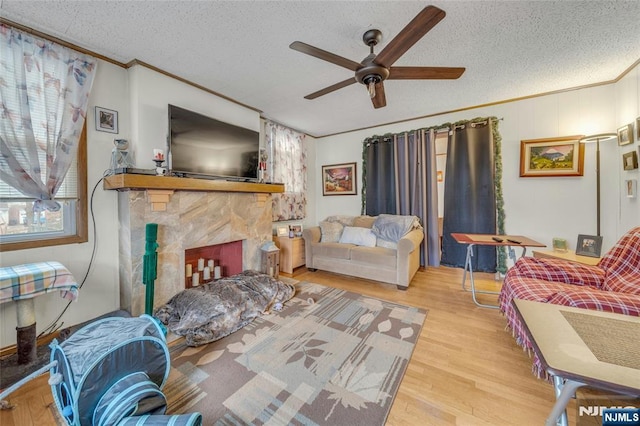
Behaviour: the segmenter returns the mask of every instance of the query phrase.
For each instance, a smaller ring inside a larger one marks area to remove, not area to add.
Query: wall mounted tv
[[[253,179],[257,178],[257,173],[259,149],[259,132],[220,121],[210,117],[172,105],[168,105],[169,119],[169,147],[171,162],[170,168],[173,174],[179,176],[202,177],[238,178]]]

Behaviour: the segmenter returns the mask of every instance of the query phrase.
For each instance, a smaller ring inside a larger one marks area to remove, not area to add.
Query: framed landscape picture
[[[332,195],[357,195],[357,183],[356,162],[351,163],[328,165],[322,166],[322,174],[323,196]]]
[[[521,140],[520,161],[520,177],[547,177],[570,176],[583,176],[584,154],[584,145],[579,142],[583,136],[566,136],[562,137],[541,139],[525,140]]]

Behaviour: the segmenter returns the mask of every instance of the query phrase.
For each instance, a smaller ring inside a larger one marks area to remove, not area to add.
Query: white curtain
[[[305,135],[275,123],[267,121],[265,125],[265,142],[268,155],[267,168],[269,174],[267,181],[285,184],[285,193],[274,193],[272,197],[273,203],[273,221],[281,221],[302,219],[306,216],[307,168],[304,144]]]
[[[76,155],[80,136],[85,120],[89,95],[98,60],[50,41],[38,38],[14,28],[0,24],[0,66],[2,71],[0,83],[0,179],[26,196],[36,199],[35,209],[57,210],[59,205],[54,198]]]

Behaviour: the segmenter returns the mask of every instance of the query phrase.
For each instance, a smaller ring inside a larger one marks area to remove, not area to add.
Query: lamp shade
[[[584,137],[578,141],[581,143],[589,143],[607,141],[618,137],[616,133],[602,133]]]

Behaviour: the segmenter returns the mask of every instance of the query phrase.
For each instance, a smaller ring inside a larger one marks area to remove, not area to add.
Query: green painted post
[[[146,286],[145,301],[145,313],[149,315],[153,315],[154,293],[154,284],[157,277],[157,255],[156,250],[159,246],[156,241],[157,237],[158,224],[154,223],[146,223],[145,252],[143,259],[143,282]]]

